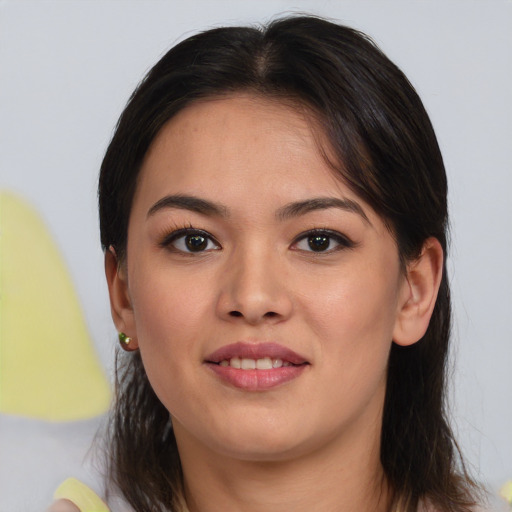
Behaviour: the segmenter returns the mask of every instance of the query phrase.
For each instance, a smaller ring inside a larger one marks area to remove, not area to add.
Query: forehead
[[[153,142],[145,157],[139,178],[139,189],[146,189],[149,184],[174,188],[199,188],[210,187],[220,192],[230,188],[250,187],[271,180],[275,187],[292,188],[294,184],[312,193],[322,188],[344,187],[339,174],[334,172],[326,157],[329,152],[329,143],[314,115],[301,105],[250,95],[239,95],[198,101],[188,106],[166,123]]]
[[[155,139],[146,156],[139,179],[131,215],[149,213],[164,197],[175,195],[194,196],[217,204],[226,211],[234,212],[241,222],[266,218],[270,215],[279,217],[285,205],[320,199],[340,199],[355,206],[365,220],[372,218],[380,224],[380,220],[371,207],[349,188],[343,180],[340,171],[335,169],[328,140],[315,116],[301,105],[262,98],[257,96],[239,95],[198,101],[181,111],[166,124]]]
[[[320,147],[329,146],[328,141],[313,114],[299,103],[262,97],[248,94],[239,94],[195,101],[179,112],[164,125],[151,145],[145,159],[145,164],[158,153],[166,152],[175,155],[177,149],[190,149],[195,146],[201,146],[201,151],[197,156],[216,151],[223,154],[230,150],[243,150],[247,156],[262,155],[261,148],[265,146],[265,154],[271,151],[277,153],[279,149],[294,153],[302,151],[318,153],[320,157]]]

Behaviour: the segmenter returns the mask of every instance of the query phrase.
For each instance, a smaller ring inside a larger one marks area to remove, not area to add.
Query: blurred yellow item
[[[109,510],[103,501],[89,488],[86,485],[74,478],[69,478],[62,483],[56,491],[54,495],[54,500],[63,499],[67,499],[76,505],[81,512],[109,512]]]
[[[13,195],[0,192],[0,412],[53,421],[67,421],[91,418],[107,410],[110,398],[109,386],[94,351],[71,279],[55,244],[39,216],[29,205]]]
[[[508,504],[512,506],[512,480],[509,481],[503,486],[500,491],[500,495],[508,502]]]

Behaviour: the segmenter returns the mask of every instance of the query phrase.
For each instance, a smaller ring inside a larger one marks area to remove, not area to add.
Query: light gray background
[[[151,65],[174,43],[198,30],[226,24],[244,24],[267,20],[276,14],[303,11],[328,16],[369,33],[394,62],[402,68],[417,89],[430,114],[443,151],[449,179],[452,222],[451,273],[455,311],[454,348],[456,367],[453,380],[452,407],[461,445],[478,476],[496,488],[512,476],[512,206],[509,198],[512,187],[512,4],[511,0],[368,1],[323,0],[55,1],[4,1],[0,2],[0,188],[17,192],[35,205],[51,229],[71,271],[99,355],[106,368],[111,367],[115,334],[110,318],[99,246],[95,195],[98,169],[115,123],[130,93]],[[81,462],[98,420],[78,424],[56,425],[0,416],[0,511],[39,510],[50,501],[53,488],[61,479],[74,474],[92,483],[92,469]]]

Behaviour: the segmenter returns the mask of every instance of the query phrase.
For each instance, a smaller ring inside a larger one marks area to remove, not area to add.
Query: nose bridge
[[[263,321],[285,319],[291,313],[291,300],[286,286],[284,270],[284,263],[277,252],[262,241],[255,240],[250,244],[245,244],[234,250],[232,256],[225,267],[224,283],[220,299],[221,314],[231,318],[242,317],[249,323],[254,324]]]

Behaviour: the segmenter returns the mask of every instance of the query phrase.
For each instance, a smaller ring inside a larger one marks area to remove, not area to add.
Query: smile
[[[281,345],[273,343],[254,343],[238,342],[220,348],[206,358],[204,364],[224,383],[246,391],[265,391],[295,379],[299,377],[310,364],[305,358],[293,351]]]
[[[275,368],[288,367],[294,365],[288,361],[281,360],[283,359],[267,357],[256,359],[234,357],[229,360],[225,359],[217,363],[224,368],[229,366],[233,368],[245,370],[269,370]]]

